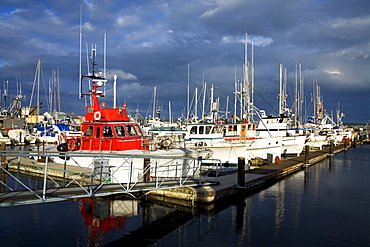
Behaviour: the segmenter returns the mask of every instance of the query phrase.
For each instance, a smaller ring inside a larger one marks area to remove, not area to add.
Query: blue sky
[[[210,85],[217,87],[216,96],[220,97],[221,107],[226,106],[226,97],[230,96],[229,111],[232,103],[236,67],[237,79],[241,79],[244,50],[243,40],[245,31],[255,41],[255,105],[269,114],[276,114],[280,62],[288,69],[288,103],[293,104],[295,62],[302,63],[305,87],[305,110],[311,111],[312,78],[316,78],[320,86],[326,110],[330,113],[335,111],[339,101],[341,109],[346,115],[343,121],[367,123],[370,118],[369,100],[370,88],[370,1],[364,0],[349,1],[269,0],[254,1],[242,0],[166,1],[162,0],[146,1],[113,1],[103,0],[77,1],[73,0],[53,1],[27,1],[1,0],[0,21],[0,74],[2,82],[9,81],[9,98],[15,96],[20,84],[25,97],[24,106],[29,104],[37,61],[41,60],[46,92],[53,69],[59,69],[61,85],[61,111],[84,114],[84,100],[78,98],[79,36],[80,5],[83,9],[83,71],[86,75],[86,44],[96,43],[98,52],[97,61],[99,70],[103,65],[103,39],[105,29],[107,34],[107,72],[108,78],[107,95],[104,99],[109,105],[112,100],[111,88],[113,75],[117,75],[118,102],[127,104],[132,115],[137,107],[144,118],[147,114],[154,86],[157,87],[158,100],[163,109],[164,119],[168,113],[168,101],[172,102],[172,116],[177,117],[187,109],[188,64],[190,68],[190,89],[193,93],[196,86],[201,90],[203,78]],[[46,111],[46,98],[42,100]]]

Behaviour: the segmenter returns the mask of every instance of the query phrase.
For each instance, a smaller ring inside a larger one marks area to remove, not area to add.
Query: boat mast
[[[235,64],[234,75],[234,110],[233,123],[236,123],[237,105],[237,86],[236,71],[236,66]]]
[[[284,94],[283,77],[283,64],[280,63],[279,66],[279,107],[278,105],[279,110],[278,113],[280,116],[284,114]]]
[[[172,112],[171,107],[171,101],[169,101],[169,123],[172,124],[172,113],[171,110]]]
[[[113,88],[113,108],[116,108],[116,102],[117,94],[116,89],[117,79],[117,75],[114,75]]]
[[[303,109],[303,100],[304,86],[304,82],[302,70],[302,65],[300,62],[299,67],[299,95],[298,99],[299,103],[298,112],[298,124],[300,124],[302,123]]]
[[[8,79],[4,84],[4,91],[3,98],[4,104],[3,102],[4,106],[4,110],[8,109],[7,108],[7,101],[6,103],[7,99],[8,83]]]
[[[152,117],[153,121],[155,119],[156,109],[157,105],[156,107],[156,99],[157,101],[156,96],[156,86],[154,86],[153,95],[153,106],[152,113]]]
[[[196,120],[198,117],[198,106],[197,108],[198,104],[198,89],[199,88],[195,87],[195,99],[194,114]]]
[[[249,34],[245,33],[245,45],[244,64],[244,86],[243,84],[245,94],[246,114],[246,120],[249,121],[251,120],[250,112],[251,108],[251,86],[249,78],[249,74],[248,57],[248,35]]]
[[[207,84],[208,83],[204,82],[204,72],[203,74],[203,86],[204,84],[203,89],[203,98],[202,111],[202,115],[201,119],[203,119],[205,115],[205,108],[206,92]]]
[[[188,111],[190,111],[189,107],[190,109],[189,103],[190,105],[190,66],[188,63],[188,77],[187,92],[187,115],[186,119],[188,123],[189,121],[189,116],[190,112]]]
[[[81,3],[80,12],[80,22],[79,39],[79,73],[78,83],[79,85],[79,98],[81,99],[83,95],[82,94],[82,5]]]
[[[251,92],[250,90],[251,98],[251,106],[255,105],[254,104],[254,39],[252,39],[251,54]]]

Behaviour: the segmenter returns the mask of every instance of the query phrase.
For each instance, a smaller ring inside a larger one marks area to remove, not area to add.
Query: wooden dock
[[[283,160],[278,163],[274,163],[258,168],[245,171],[245,185],[243,186],[238,185],[238,174],[236,173],[221,176],[217,178],[218,182],[217,185],[207,186],[203,186],[176,188],[162,190],[152,191],[150,195],[156,199],[161,201],[179,204],[186,206],[198,206],[209,211],[215,206],[212,203],[219,201],[221,199],[225,199],[242,194],[249,193],[262,187],[270,185],[293,173],[311,165],[313,165],[331,156],[348,148],[343,145],[334,146],[331,155],[329,146],[321,150],[309,152],[309,155],[303,154],[299,156]]]
[[[247,193],[267,185],[274,183],[290,174],[316,163],[324,159],[348,148],[343,145],[339,145],[331,148],[329,147],[316,151],[310,151],[299,156],[283,160],[278,163],[269,164],[258,168],[245,171],[243,184],[238,184],[238,173],[234,173],[222,176],[214,177],[209,177],[199,185],[199,181],[193,180],[188,180],[186,186],[176,186],[176,181],[167,181],[164,187],[169,189],[155,188],[155,182],[137,183],[135,189],[145,193],[156,200],[174,203],[186,206],[191,206],[200,205],[203,209],[208,207],[212,210],[212,203],[243,193]],[[81,184],[77,187],[57,188],[49,188],[44,190],[4,192],[0,194],[0,204],[3,206],[16,205],[27,201],[30,203],[45,202],[49,198],[54,198],[51,200],[62,200],[73,198],[91,196],[91,190],[99,186],[99,193],[94,193],[94,196],[105,196],[129,193],[121,185],[113,184],[94,185],[92,186],[88,185],[91,179],[88,175],[92,170],[87,170],[85,174],[78,170],[73,170],[78,168],[72,166],[67,168],[69,174],[69,180],[74,179],[78,180]],[[22,169],[23,172],[31,172],[36,175],[38,169],[41,177],[43,173],[41,168],[35,169],[34,162],[24,158],[19,162],[16,158],[8,160],[8,166],[14,171]],[[48,174],[53,177],[60,180],[65,177],[64,170],[54,164],[50,163],[48,169]]]

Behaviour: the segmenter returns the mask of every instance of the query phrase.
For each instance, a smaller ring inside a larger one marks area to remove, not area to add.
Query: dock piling
[[[332,156],[334,155],[334,140],[330,140],[329,155]]]
[[[310,150],[309,152],[309,147],[307,144],[305,147],[305,152],[304,163],[305,165],[309,165],[309,154]]]
[[[238,157],[238,187],[245,187],[245,157]]]

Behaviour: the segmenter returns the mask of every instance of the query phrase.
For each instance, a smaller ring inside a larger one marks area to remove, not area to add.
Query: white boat
[[[12,129],[8,130],[8,137],[12,139],[13,144],[17,145],[34,144],[38,142],[40,142],[39,141],[36,136],[32,135],[28,130],[24,129]]]
[[[305,130],[301,135],[299,129],[289,129],[290,118],[286,116],[282,116],[278,117],[263,117],[259,122],[257,129],[259,132],[260,136],[265,137],[273,136],[282,138],[282,155],[294,155],[298,156],[302,153],[304,146],[306,142],[306,137]]]
[[[185,141],[186,147],[199,148],[206,148],[212,151],[211,158],[220,160],[222,164],[237,165],[239,157],[244,157],[246,164],[252,158],[272,159],[273,162],[278,156],[279,160],[281,156],[282,138],[280,137],[261,137],[256,130],[256,125],[251,123],[242,123],[229,124],[225,123],[208,123],[188,124],[188,135]]]
[[[5,144],[6,145],[12,145],[13,143],[12,139],[8,137],[4,136],[3,135],[0,131],[0,142]]]

